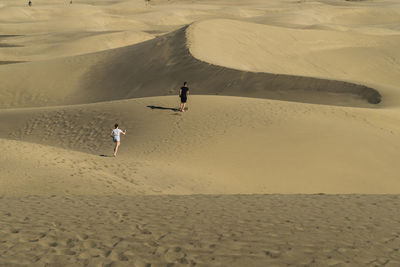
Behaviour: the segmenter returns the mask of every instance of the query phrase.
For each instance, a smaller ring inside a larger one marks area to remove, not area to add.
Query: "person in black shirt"
[[[179,95],[181,102],[179,110],[182,112],[186,111],[185,110],[186,102],[187,102],[187,98],[189,94],[189,88],[187,86],[187,82],[184,82],[183,87],[180,88]]]

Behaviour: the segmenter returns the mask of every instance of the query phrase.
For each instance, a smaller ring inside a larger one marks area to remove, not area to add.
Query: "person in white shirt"
[[[118,149],[120,145],[120,135],[121,133],[125,135],[126,134],[126,130],[124,131],[118,128],[118,124],[117,123],[113,126],[115,126],[115,129],[112,130],[110,134],[111,138],[112,137],[115,144],[114,153],[114,158],[117,155]]]

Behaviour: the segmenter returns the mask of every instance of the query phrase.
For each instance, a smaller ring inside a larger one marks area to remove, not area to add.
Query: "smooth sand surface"
[[[196,96],[191,97],[188,112],[183,114],[173,110],[177,105],[176,96],[143,98],[72,106],[2,110],[0,116],[4,127],[0,131],[0,138],[19,140],[23,145],[8,145],[8,152],[1,156],[7,158],[14,154],[16,159],[21,154],[26,154],[22,148],[30,146],[29,142],[58,148],[57,156],[38,150],[38,155],[32,154],[26,159],[27,163],[42,166],[31,172],[42,171],[45,167],[40,164],[54,158],[61,169],[69,169],[78,176],[100,176],[95,169],[103,170],[122,182],[147,178],[154,180],[163,180],[165,188],[151,188],[161,193],[361,193],[398,193],[399,186],[397,158],[400,150],[399,136],[400,128],[389,116],[377,115],[375,110],[314,105],[249,98],[217,96]],[[113,143],[108,135],[114,122],[118,121],[123,129],[128,128],[128,136],[123,136],[119,159],[98,156],[103,155],[112,156]],[[158,175],[133,173],[132,167],[140,162],[148,162],[147,167],[141,168],[144,173],[151,172],[158,166],[162,171]],[[81,172],[81,164],[70,164],[84,162],[90,166],[86,172]],[[69,177],[71,173],[62,171],[57,177]],[[72,162],[62,162],[64,152]],[[3,187],[5,192],[9,191],[11,187]],[[48,183],[39,178],[38,183]],[[179,185],[180,189],[174,189],[174,184]]]
[[[396,1],[286,1],[282,0],[214,1],[152,0],[147,7],[144,1],[70,1],[35,0],[29,9],[27,3],[4,0],[0,5],[0,265],[11,266],[170,266],[174,265],[219,266],[398,266],[400,223],[398,212],[400,185],[400,90],[400,4]],[[116,121],[126,130],[117,158],[112,157],[113,143],[109,134]],[[177,91],[185,79],[191,90],[187,113],[178,112],[179,101]]]

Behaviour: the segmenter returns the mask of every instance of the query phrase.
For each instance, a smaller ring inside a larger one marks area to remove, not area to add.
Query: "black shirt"
[[[181,95],[179,96],[184,97],[188,96],[187,95],[188,90],[189,92],[189,88],[185,86],[184,86],[182,87],[181,88]]]

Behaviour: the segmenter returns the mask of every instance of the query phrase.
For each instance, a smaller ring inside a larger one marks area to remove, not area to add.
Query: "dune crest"
[[[184,80],[190,81],[191,86],[196,89],[195,94],[205,94],[255,97],[313,103],[353,106],[368,106],[368,103],[376,104],[381,101],[381,94],[374,89],[361,85],[346,82],[288,75],[248,72],[231,69],[210,64],[206,62],[200,61],[193,57],[188,48],[186,36],[187,27],[139,44],[81,56],[70,57],[48,61],[36,62],[15,65],[0,69],[0,77],[7,77],[6,82],[0,85],[0,108],[77,104],[131,98],[155,96],[175,94],[177,89]]]
[[[290,28],[226,19],[214,19],[194,23],[188,30],[188,42],[190,51],[197,59],[224,67],[251,72],[262,72],[347,81],[353,83],[366,85],[378,90],[382,93],[386,93],[388,87],[397,90],[400,79],[400,55],[396,48],[400,42],[400,35],[396,34],[378,36],[374,34],[377,30],[369,28],[369,32],[361,33],[352,31],[348,29],[336,30],[329,26],[325,29],[321,26],[311,26],[304,28]],[[400,95],[391,93],[390,97],[395,97],[398,102]]]

